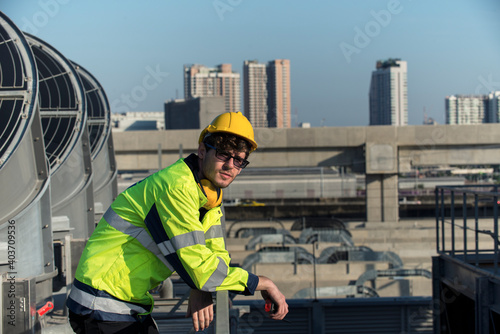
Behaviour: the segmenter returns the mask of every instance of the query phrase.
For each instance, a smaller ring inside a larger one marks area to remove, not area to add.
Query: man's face
[[[199,146],[198,155],[201,160],[201,168],[202,178],[205,178],[211,181],[216,187],[223,188],[227,188],[239,173],[240,173],[241,169],[234,166],[233,160],[232,158],[225,162],[216,157],[216,150],[212,149],[207,150],[207,149],[203,143]],[[246,156],[245,152],[227,151],[233,156],[238,156],[244,159]]]

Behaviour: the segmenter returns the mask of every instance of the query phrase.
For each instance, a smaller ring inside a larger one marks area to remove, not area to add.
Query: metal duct
[[[17,283],[26,280],[36,281],[36,298],[32,300],[38,303],[51,296],[52,288],[51,278],[56,274],[53,266],[52,235],[50,205],[51,201],[49,189],[50,176],[42,138],[42,130],[37,102],[39,92],[36,63],[32,52],[22,32],[0,11],[0,181],[2,185],[0,191],[0,273],[9,273],[9,278],[13,275]],[[15,298],[16,304],[24,297],[31,301],[31,296],[19,294]]]
[[[346,286],[337,286],[310,288],[306,288],[302,289],[295,293],[292,299],[330,298],[341,296],[352,296],[356,298],[365,297],[379,297],[379,296],[376,290],[369,287],[363,286],[348,285]]]
[[[366,281],[374,281],[378,277],[395,277],[422,276],[431,279],[433,274],[429,271],[424,269],[410,269],[394,268],[396,269],[380,270],[376,270],[372,269],[367,271],[361,275],[360,275],[354,285],[357,286],[363,286]]]
[[[313,264],[315,260],[312,254],[311,254],[305,249],[301,247],[265,247],[254,253],[247,256],[243,261],[241,268],[250,271],[253,265],[259,263],[284,263],[307,264]]]
[[[274,234],[265,234],[259,235],[251,239],[247,244],[245,248],[247,250],[254,250],[258,244],[279,244],[283,245],[288,244],[296,244],[297,242],[295,238],[291,234],[288,230],[279,230]]]
[[[354,246],[354,242],[352,241],[351,234],[348,230],[342,229],[306,228],[301,232],[298,243],[303,244],[311,244],[315,242],[335,242],[350,246]]]
[[[84,68],[74,62],[72,62],[80,78],[83,85],[86,102],[87,125],[89,136],[89,140],[92,162],[95,212],[102,214],[111,204],[117,195],[117,169],[115,160],[113,142],[111,130],[111,117],[109,103],[104,90],[95,77]]]
[[[391,268],[403,268],[403,262],[397,254],[391,251],[375,251],[365,246],[343,246],[337,247],[333,246],[324,249],[319,257],[318,262],[323,264],[332,263],[336,263],[340,260],[352,262],[388,262]]]
[[[27,39],[32,49],[38,70],[39,86],[39,104],[46,154],[50,165],[51,183],[52,215],[58,223],[53,230],[71,230],[74,238],[86,240],[94,230],[94,219],[92,177],[92,170],[89,139],[86,124],[86,101],[82,84],[78,74],[72,64],[61,54],[51,46],[36,37],[26,34]]]
[[[310,216],[306,217],[303,217],[295,221],[291,227],[291,231],[296,231],[303,230],[307,228],[323,229],[336,230],[346,230],[346,227],[343,221],[337,218],[333,217],[321,217]]]
[[[227,237],[243,237],[243,235],[251,234],[251,236],[254,236],[262,234],[270,233],[272,234],[279,230],[285,230],[284,224],[280,221],[272,218],[269,220],[245,220],[235,221],[229,228],[227,232]],[[263,230],[264,229],[270,229],[265,233],[257,233],[253,233],[252,229],[256,229],[255,232],[259,229]]]

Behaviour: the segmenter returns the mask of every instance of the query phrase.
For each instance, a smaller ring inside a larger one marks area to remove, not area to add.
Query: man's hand
[[[256,290],[260,290],[263,298],[266,302],[270,302],[276,304],[277,307],[275,312],[270,314],[270,319],[281,320],[285,317],[288,312],[288,305],[284,296],[273,282],[268,278],[263,276],[259,276],[259,283]]]
[[[214,317],[213,306],[213,301],[211,293],[198,290],[192,289],[190,293],[188,304],[187,317],[192,316],[193,324],[195,331],[202,330],[208,328]]]

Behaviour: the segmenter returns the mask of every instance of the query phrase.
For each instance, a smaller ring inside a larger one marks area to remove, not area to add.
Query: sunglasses
[[[249,164],[249,161],[240,157],[231,155],[231,154],[225,151],[222,151],[211,145],[207,143],[204,143],[206,147],[216,150],[215,157],[224,162],[225,162],[229,161],[232,157],[233,161],[233,164],[235,167],[243,169],[244,168]]]

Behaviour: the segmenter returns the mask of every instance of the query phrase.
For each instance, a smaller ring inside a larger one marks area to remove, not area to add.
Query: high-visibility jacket
[[[89,240],[83,252],[75,276],[75,280],[67,304],[71,311],[78,314],[91,314],[97,320],[134,321],[139,316],[149,314],[153,308],[153,299],[148,291],[157,286],[175,271],[192,288],[204,291],[230,290],[245,294],[253,294],[258,284],[258,277],[238,267],[230,267],[230,258],[225,246],[221,220],[222,215],[220,206],[207,211],[201,207],[208,201],[200,185],[197,175],[197,156],[193,154],[148,177],[121,193],[103,216]]]

